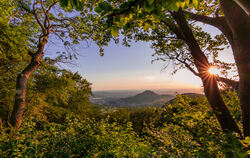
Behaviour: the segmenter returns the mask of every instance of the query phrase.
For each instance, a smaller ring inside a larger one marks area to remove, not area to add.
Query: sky
[[[121,44],[110,43],[107,47],[104,48],[104,56],[100,56],[98,51],[99,49],[93,41],[88,47],[83,43],[75,48],[79,55],[75,65],[65,65],[62,67],[69,69],[74,72],[78,72],[92,84],[92,91],[109,90],[146,90],[150,89],[153,90],[176,89],[190,89],[190,91],[201,92],[202,90],[201,86],[202,84],[200,79],[187,70],[181,70],[172,76],[173,64],[168,64],[167,68],[163,70],[167,63],[157,61],[152,64],[154,50],[150,48],[150,42],[132,42],[130,47],[126,47]],[[65,49],[61,45],[55,42],[50,42],[46,50],[46,54],[51,55],[55,54],[55,51],[62,51]],[[233,61],[232,53],[230,49],[226,49],[219,58],[226,61]],[[215,35],[219,31],[209,26],[202,26],[208,31]]]

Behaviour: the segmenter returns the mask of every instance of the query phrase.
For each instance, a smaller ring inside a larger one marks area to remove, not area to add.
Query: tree
[[[220,3],[223,11],[225,15],[225,19],[232,33],[233,44],[231,45],[233,50],[235,59],[239,74],[239,95],[241,108],[242,112],[243,126],[244,135],[245,137],[250,136],[250,97],[249,99],[250,93],[250,58],[250,51],[249,47],[250,35],[250,18],[237,4],[232,1],[229,1],[221,0]],[[239,14],[235,15],[232,13],[235,12]]]
[[[14,95],[15,91],[14,92],[15,87],[16,73],[25,67],[29,59],[26,54],[27,50],[30,45],[28,41],[37,30],[37,29],[34,25],[33,29],[27,30],[26,28],[33,24],[29,21],[26,14],[21,14],[17,9],[17,4],[13,1],[10,2],[6,0],[0,2],[0,44],[0,86],[1,91],[0,95],[1,115],[0,117],[5,121],[8,120],[13,102],[13,99],[8,98],[10,95]]]
[[[64,44],[65,48],[70,48],[74,44],[78,44],[82,40],[87,40],[93,37],[94,33],[88,30],[92,30],[91,26],[93,24],[91,20],[92,17],[87,14],[91,10],[91,6],[96,2],[89,1],[84,1],[84,3],[79,3],[71,1],[63,10],[59,6],[59,1],[55,0],[44,1],[42,0],[37,0],[29,1],[20,0],[12,2],[16,4],[17,8],[14,9],[20,13],[17,15],[25,15],[30,25],[26,25],[25,21],[18,16],[10,17],[14,20],[10,20],[10,24],[15,25],[15,20],[27,27],[29,26],[31,29],[38,28],[29,38],[27,48],[28,51],[26,51],[30,57],[30,60],[28,64],[18,75],[16,82],[16,90],[15,101],[10,120],[11,124],[16,127],[19,128],[21,124],[25,105],[26,92],[28,81],[32,73],[37,70],[40,64],[43,59],[44,54],[44,50],[51,36],[59,38]],[[64,54],[61,59],[72,59],[76,55],[69,52],[68,56]],[[72,5],[78,10],[82,9],[80,13],[76,11],[71,15],[66,16],[65,12],[72,12],[73,10]],[[79,14],[82,14],[83,18],[79,21],[78,18]],[[64,5],[62,1],[60,5]]]
[[[112,3],[104,2],[99,4],[95,9],[98,12],[104,17],[104,23],[109,29],[111,34],[116,37],[118,34],[120,29],[123,29],[123,33],[125,36],[125,45],[126,43],[126,37],[133,38],[134,33],[137,40],[143,40],[145,41],[150,40],[158,44],[154,45],[156,50],[160,50],[161,53],[168,56],[170,60],[175,60],[189,69],[195,74],[200,77],[203,83],[205,95],[214,111],[223,131],[233,131],[239,133],[241,133],[237,125],[231,116],[227,108],[220,95],[217,83],[217,77],[209,74],[208,70],[211,65],[206,56],[202,50],[200,44],[204,48],[203,42],[210,41],[208,45],[208,50],[215,51],[215,55],[219,52],[212,49],[214,46],[218,47],[225,43],[217,43],[208,38],[207,34],[201,33],[199,35],[200,28],[196,28],[196,36],[193,32],[190,27],[195,28],[192,25],[188,24],[182,10],[179,6],[184,7],[189,4],[189,2],[173,1],[151,1],[141,0],[139,1],[130,1],[122,3]],[[197,6],[198,1],[191,1],[192,5]],[[189,53],[184,53],[186,52],[180,48],[186,48]],[[223,36],[217,37],[223,41]],[[145,31],[149,36],[150,37],[145,36]],[[194,71],[194,65],[198,72]],[[170,48],[165,47],[170,45]],[[156,38],[151,38],[153,36]]]
[[[250,84],[250,77],[249,75],[250,71],[249,67],[250,59],[249,45],[250,35],[250,18],[242,8],[247,7],[250,3],[240,3],[245,1],[236,0],[237,4],[233,0],[221,0],[219,5],[213,1],[212,2],[204,1],[201,4],[203,10],[194,13],[188,12],[184,12],[187,14],[194,20],[202,22],[213,26],[219,29],[225,36],[229,42],[231,46],[235,60],[239,75],[239,84],[238,89],[241,107],[243,122],[243,129],[245,137],[250,136],[250,126],[249,122],[250,118],[250,106],[249,108],[250,102],[249,98]],[[209,4],[216,4],[215,7],[209,7]],[[212,18],[212,12],[218,13]],[[243,4],[244,7],[241,8],[238,4]]]
[[[221,126],[224,131],[227,130],[234,131],[238,133],[240,133],[240,131],[233,119],[230,115],[230,113],[221,97],[219,93],[219,90],[217,85],[217,81],[216,77],[215,77],[207,72],[206,72],[208,68],[210,65],[208,61],[199,46],[198,43],[193,35],[191,30],[188,26],[188,24],[185,19],[183,12],[182,12],[180,8],[179,10],[174,16],[178,25],[181,29],[187,41],[187,46],[188,44],[192,57],[194,58],[194,62],[198,70],[198,72],[203,83],[204,89],[205,94],[211,106],[215,112],[223,113],[225,114],[216,114],[218,120]]]

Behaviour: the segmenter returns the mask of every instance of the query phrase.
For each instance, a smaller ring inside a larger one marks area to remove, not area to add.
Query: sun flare
[[[215,75],[219,75],[220,72],[218,68],[213,66],[211,66],[208,71],[210,74]]]

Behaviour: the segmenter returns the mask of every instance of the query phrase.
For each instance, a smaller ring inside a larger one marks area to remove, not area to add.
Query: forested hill
[[[138,94],[132,95],[134,96],[124,97],[118,97],[121,96],[121,92],[118,92],[117,97],[116,95],[113,91],[112,95],[106,96],[108,95],[101,95],[101,93],[99,93],[90,99],[92,103],[99,105],[113,106],[118,107],[132,107],[151,106],[160,106],[166,103],[172,103],[176,98],[176,96],[174,95],[167,94],[161,95],[151,90],[146,90]],[[199,98],[205,95],[202,94],[194,93],[184,93],[181,95],[193,98]],[[101,92],[105,94],[107,93]]]
[[[174,96],[172,95],[160,95],[150,90],[146,90],[138,94],[136,94],[132,96],[126,97],[121,97],[119,98],[114,94],[113,93],[112,97],[101,96],[100,98],[100,94],[98,98],[98,96],[91,97],[91,102],[98,105],[103,105],[119,107],[131,107],[150,106],[159,106],[174,98]]]
[[[147,90],[143,92],[134,96],[129,97],[125,98],[122,98],[121,101],[122,101],[129,104],[152,104],[167,101],[175,97],[171,95],[159,95],[156,93],[152,91],[148,90]]]
[[[193,93],[184,93],[180,95],[184,96],[182,97],[186,97],[194,99],[198,99],[202,97],[204,97],[204,95],[203,94]],[[178,101],[178,94],[177,97],[173,98],[174,99],[169,100],[167,104],[173,104],[177,99]]]

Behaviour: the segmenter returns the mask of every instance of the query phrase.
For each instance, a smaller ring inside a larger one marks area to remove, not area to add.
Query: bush
[[[229,133],[227,134],[222,132],[217,120],[214,115],[214,112],[210,111],[208,103],[205,97],[197,98],[190,98],[186,96],[178,95],[172,104],[165,105],[162,109],[163,110],[161,120],[160,118],[158,126],[149,126],[147,129],[148,135],[149,135],[147,139],[152,141],[152,146],[157,147],[159,150],[158,155],[169,157],[231,157],[243,157],[241,158],[247,157],[245,152],[243,143],[236,136],[236,134]],[[234,117],[238,115],[237,111],[238,105],[229,99],[228,98],[227,103],[231,103],[232,113]],[[231,95],[230,98],[235,98],[236,94],[234,93],[225,93]],[[232,100],[237,101],[236,98]]]
[[[71,114],[66,116],[66,122],[63,124],[47,124],[43,130],[36,130],[36,122],[30,121],[26,121],[17,134],[15,130],[13,130],[9,133],[6,132],[6,128],[1,130],[0,146],[0,155],[3,157],[144,157],[149,155],[150,144],[145,140],[139,137],[133,130],[130,123],[122,126],[114,122],[112,123],[108,123],[108,119],[97,122],[88,119],[81,121],[76,117]]]

